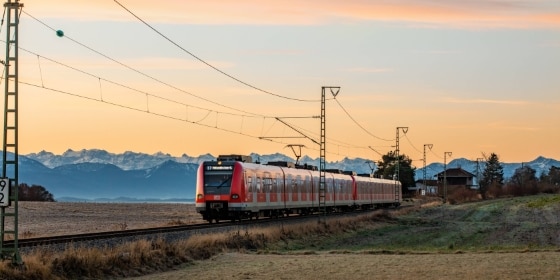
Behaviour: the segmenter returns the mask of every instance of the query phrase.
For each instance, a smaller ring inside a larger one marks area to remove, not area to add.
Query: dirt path
[[[329,254],[325,253],[313,255],[269,255],[226,253],[205,261],[200,261],[178,270],[135,278],[139,280],[154,279],[170,280],[175,279],[283,279],[319,279],[323,280],[334,279],[556,279],[560,273],[560,252],[529,252],[525,253],[478,253],[456,254],[400,255]]]

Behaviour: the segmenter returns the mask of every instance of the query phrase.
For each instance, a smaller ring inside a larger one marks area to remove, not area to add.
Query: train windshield
[[[232,181],[233,171],[233,166],[206,166],[204,174],[204,190],[205,194],[229,194]]]

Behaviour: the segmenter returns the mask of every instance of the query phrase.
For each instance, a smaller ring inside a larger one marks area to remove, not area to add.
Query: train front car
[[[243,178],[243,167],[241,163],[242,159],[232,156],[220,156],[217,161],[208,161],[201,163],[198,169],[196,188],[196,211],[202,215],[203,219],[209,222],[232,219],[232,214],[229,210],[235,204],[242,202],[243,191],[238,188],[244,185]]]

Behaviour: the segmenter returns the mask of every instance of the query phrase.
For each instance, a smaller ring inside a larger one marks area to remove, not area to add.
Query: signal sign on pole
[[[10,201],[9,196],[10,192],[9,183],[10,180],[7,178],[4,178],[0,179],[0,205],[1,207],[5,207],[10,206]]]

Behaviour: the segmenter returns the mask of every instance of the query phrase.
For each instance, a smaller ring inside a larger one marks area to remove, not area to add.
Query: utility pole
[[[451,156],[452,154],[452,152],[444,152],[444,187],[444,203],[446,203],[447,199],[447,181],[446,170],[447,172],[446,164],[447,164],[446,160],[448,155]]]
[[[370,176],[371,177],[373,177],[374,172],[375,168],[375,163],[372,161],[368,160],[364,163],[367,163],[371,171]]]
[[[396,153],[395,151],[396,157],[395,176],[397,181],[400,181],[399,166],[400,168],[400,158],[399,154],[400,150],[399,141],[399,131],[402,130],[404,134],[406,134],[408,130],[408,127],[397,127],[396,130]]]
[[[321,115],[320,138],[320,163],[319,170],[320,174],[319,193],[319,209],[322,215],[319,216],[326,216],[326,176],[325,172],[326,166],[326,116],[325,111],[326,103],[326,99],[325,95],[328,88],[335,99],[340,90],[340,87],[327,86],[323,86],[321,96]]]
[[[0,257],[3,259],[11,259],[13,264],[19,265],[23,264],[19,253],[18,236],[18,152],[18,54],[19,47],[18,44],[18,30],[20,10],[23,6],[18,0],[8,0],[4,5],[7,18],[6,35],[6,59],[0,63],[4,64],[4,80],[5,88],[4,111],[4,124],[2,176],[0,180],[0,222],[1,226],[0,239]],[[13,244],[7,247],[5,243],[7,237],[13,238]],[[7,219],[12,221],[6,224]]]
[[[484,158],[478,158],[476,159],[477,165],[477,169],[476,167],[477,173],[477,186],[480,191],[480,182],[481,180],[479,176],[480,176],[480,162],[484,160]]]
[[[433,144],[424,144],[423,157],[423,184],[426,192],[427,192],[426,179],[427,174],[426,165],[426,147],[428,147],[430,151],[433,147]]]

